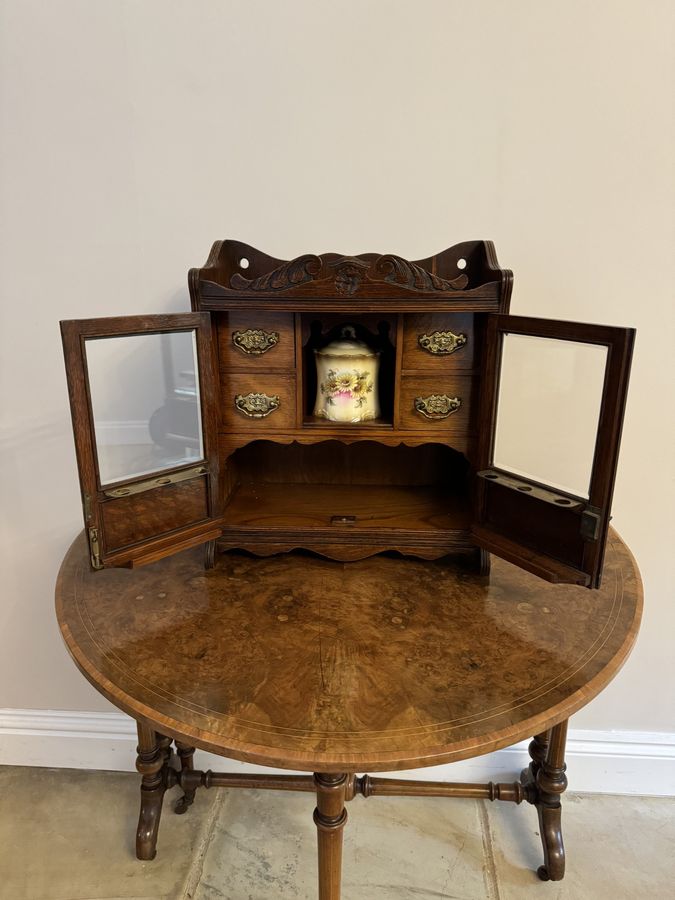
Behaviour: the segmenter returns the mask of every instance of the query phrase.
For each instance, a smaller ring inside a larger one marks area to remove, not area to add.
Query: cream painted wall
[[[673,269],[674,225],[673,0],[565,0],[378,2],[162,0],[3,0],[0,26],[1,106],[1,466],[0,707],[108,709],[66,657],[53,618],[53,584],[61,556],[82,524],[57,321],[62,318],[188,309],[187,269],[203,262],[213,239],[236,236],[282,258],[306,251],[390,251],[418,258],[465,239],[492,238],[502,264],[515,270],[513,312],[638,326],[638,340],[614,510],[615,523],[640,560],[646,588],[645,622],[636,652],[608,691],[575,718],[575,727],[675,731],[673,540]]]

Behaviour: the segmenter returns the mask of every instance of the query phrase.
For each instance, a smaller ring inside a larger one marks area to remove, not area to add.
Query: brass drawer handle
[[[460,398],[452,398],[447,395],[433,394],[427,397],[416,397],[414,401],[414,407],[417,412],[429,419],[436,420],[445,419],[460,408],[462,402]]]
[[[280,333],[275,331],[267,332],[261,329],[252,329],[250,328],[244,331],[235,331],[232,335],[232,342],[240,351],[248,355],[262,355],[279,343]]]
[[[262,418],[267,416],[280,407],[280,397],[277,395],[269,396],[261,392],[252,392],[245,395],[236,395],[234,402],[236,408],[246,416],[252,418]]]
[[[455,335],[452,331],[435,331],[428,335],[424,334],[418,336],[418,343],[421,348],[434,355],[450,355],[459,349],[467,343],[467,336],[464,334]]]

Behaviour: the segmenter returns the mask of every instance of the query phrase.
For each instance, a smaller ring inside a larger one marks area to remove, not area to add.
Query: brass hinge
[[[98,529],[95,527],[90,527],[88,531],[91,564],[94,569],[102,569],[103,567],[100,554],[100,547],[98,533]]]
[[[589,506],[582,512],[581,517],[580,534],[583,539],[589,541],[597,541],[600,533],[601,517],[601,509]]]
[[[91,518],[91,497],[88,493],[84,492],[83,495],[83,511],[84,515],[85,523],[88,523]]]

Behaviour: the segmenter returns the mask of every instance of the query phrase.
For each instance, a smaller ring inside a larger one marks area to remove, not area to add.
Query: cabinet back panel
[[[330,441],[309,445],[295,443],[281,445],[266,441],[254,441],[234,453],[239,480],[273,483],[324,484],[458,485],[463,483],[468,464],[460,453],[440,444],[428,444],[418,447],[397,446],[387,447],[373,441],[362,441],[352,444]]]

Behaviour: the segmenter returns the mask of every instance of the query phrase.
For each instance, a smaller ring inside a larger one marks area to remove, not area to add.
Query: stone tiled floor
[[[312,795],[249,791],[201,791],[187,816],[173,816],[171,807],[178,790],[167,795],[156,860],[143,863],[134,859],[133,844],[138,795],[138,777],[128,774],[6,767],[0,770],[0,899],[5,900],[289,900],[316,900],[315,841]],[[533,872],[542,860],[534,808],[460,800],[384,798],[357,799],[350,803],[344,853],[344,900],[384,900],[388,898],[468,900],[518,900],[530,897],[545,900],[626,900],[671,898],[675,879],[675,800],[566,794],[563,820],[569,866],[564,882],[543,884]]]

